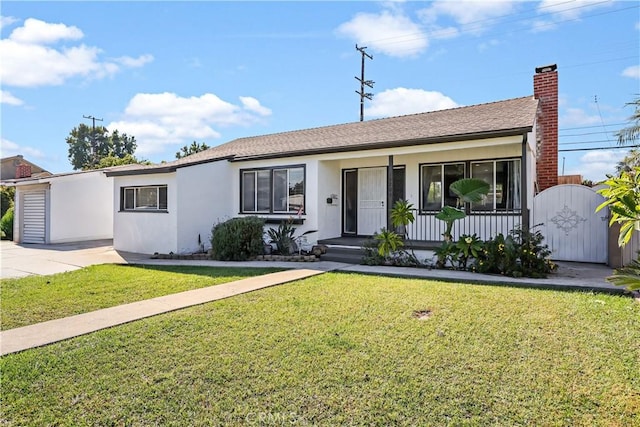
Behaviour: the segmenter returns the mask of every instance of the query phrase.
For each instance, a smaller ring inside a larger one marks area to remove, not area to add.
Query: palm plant
[[[625,105],[635,105],[635,110],[633,114],[629,119],[632,123],[628,126],[622,129],[616,134],[618,141],[618,145],[624,145],[628,142],[634,141],[640,137],[640,96]]]
[[[398,251],[396,250],[404,245],[404,244],[400,236],[396,233],[392,231],[383,229],[373,237],[378,241],[378,251],[379,255],[383,257],[387,260],[393,252]]]
[[[406,200],[397,200],[394,205],[391,212],[391,219],[393,226],[397,229],[401,229],[403,237],[407,237],[408,235],[406,227],[411,224],[415,221],[414,213],[413,215],[414,206]]]
[[[444,206],[441,211],[435,216],[446,223],[446,229],[443,235],[445,241],[450,242],[452,239],[452,234],[453,226],[455,221],[467,217],[463,208],[465,203],[473,203],[482,201],[490,191],[490,185],[486,181],[475,178],[465,178],[456,181],[451,184],[449,188],[457,197],[456,207]]]

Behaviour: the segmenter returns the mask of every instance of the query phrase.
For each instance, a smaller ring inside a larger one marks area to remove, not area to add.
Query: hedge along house
[[[114,180],[114,247],[119,250],[147,253],[188,253],[197,251],[208,242],[212,224],[232,217],[254,215],[265,218],[269,227],[291,218],[298,224],[297,234],[312,230],[311,240],[324,240],[341,237],[370,236],[384,227],[390,228],[390,211],[395,200],[406,199],[416,207],[416,221],[408,230],[411,240],[439,241],[445,225],[434,216],[443,206],[455,204],[455,197],[447,191],[451,182],[464,177],[485,178],[491,185],[491,192],[484,202],[467,206],[468,217],[454,228],[454,238],[464,233],[475,233],[486,239],[500,232],[505,233],[517,226],[530,224],[533,194],[557,183],[557,71],[554,65],[536,69],[533,96],[446,110],[238,139],[170,163],[107,172]]]

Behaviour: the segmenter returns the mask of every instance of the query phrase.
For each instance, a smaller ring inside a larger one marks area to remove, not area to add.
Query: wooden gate
[[[595,213],[596,208],[606,199],[589,187],[578,185],[557,185],[543,191],[534,197],[533,216],[533,225],[540,224],[537,229],[541,231],[547,244],[552,252],[551,258],[555,260],[600,263],[607,263],[608,215],[608,208]]]

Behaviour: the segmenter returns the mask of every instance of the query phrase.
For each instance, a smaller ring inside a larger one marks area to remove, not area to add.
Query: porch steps
[[[330,261],[347,263],[352,264],[362,264],[362,260],[364,253],[360,247],[352,246],[343,246],[327,245],[327,252],[324,254],[322,254],[320,259],[323,261]]]

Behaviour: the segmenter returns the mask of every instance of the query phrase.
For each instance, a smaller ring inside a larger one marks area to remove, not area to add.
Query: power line
[[[614,134],[614,131],[599,131],[595,132],[590,132],[573,134],[569,134],[559,135],[559,137],[563,137],[566,138],[571,137],[586,136],[590,135],[609,134]]]
[[[538,8],[532,8],[520,12],[502,15],[483,19],[469,22],[460,26],[463,28],[462,32],[472,32],[482,28],[486,25],[480,25],[493,21],[498,21],[503,18],[520,15],[532,15],[520,18],[504,21],[500,24],[516,22],[537,17],[549,16],[565,12],[572,10],[584,8],[611,2],[610,0],[603,1],[550,12],[536,14],[536,11],[543,9],[554,8],[560,5],[576,2],[574,0],[569,0],[562,3],[558,3]],[[370,40],[364,41],[367,43],[386,44],[401,43],[420,39],[425,36],[445,36],[449,35],[454,36],[461,32],[456,29],[447,31],[437,30],[429,32],[419,32],[409,33],[404,35]],[[413,36],[415,38],[395,42],[390,40],[401,39]],[[559,23],[564,21],[555,21]]]
[[[591,141],[571,142],[559,142],[559,145],[573,145],[588,144],[605,143],[609,143],[612,141],[608,140],[596,140],[595,141]]]
[[[640,145],[627,145],[629,146],[611,147],[597,147],[585,148],[569,149],[565,149],[557,150],[560,152],[571,152],[584,151],[605,150],[625,149],[628,148],[636,148],[640,147]]]
[[[591,126],[582,126],[567,128],[560,128],[559,131],[573,130],[588,129],[595,128],[599,128],[603,125],[595,125]],[[605,126],[620,126],[627,125],[627,123],[616,123],[612,124],[608,124]]]
[[[483,25],[475,25],[464,24],[461,30],[455,29],[446,31],[440,30],[435,30],[423,32],[410,33],[405,35],[378,39],[369,40],[366,42],[381,45],[406,43],[430,37],[439,38],[446,38],[446,36],[456,36],[462,34],[472,33],[477,30],[483,29]],[[579,21],[588,18],[595,17],[625,11],[631,9],[637,9],[640,5],[634,5],[632,6],[584,15],[578,17],[562,19],[540,24],[537,28],[549,27],[568,22]],[[572,10],[590,7],[606,3],[613,3],[610,1],[603,1],[596,3],[591,3],[576,7],[537,15],[535,17],[553,15]],[[505,17],[518,15],[512,14],[482,20],[473,22],[479,24],[488,21],[497,20]],[[521,29],[506,31],[502,33],[492,34],[493,37],[521,32]],[[526,20],[533,17],[527,17],[510,20],[501,22],[501,24],[510,23]],[[415,47],[402,50],[397,50],[398,52],[415,50]],[[535,11],[534,8],[519,14]],[[396,39],[402,39],[400,40],[392,41]]]

